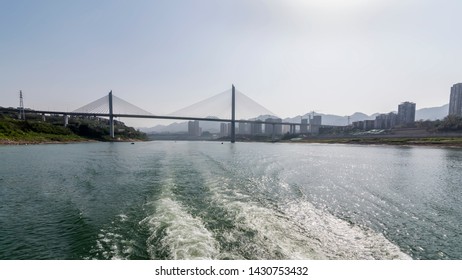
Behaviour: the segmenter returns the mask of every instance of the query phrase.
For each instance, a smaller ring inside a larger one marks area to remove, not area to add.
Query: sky
[[[292,117],[314,111],[326,114],[349,115],[359,111],[368,114],[396,111],[399,103],[406,101],[415,102],[417,109],[448,104],[451,85],[462,82],[462,25],[459,18],[462,13],[462,0],[198,0],[132,1],[110,0],[89,1],[53,0],[0,0],[0,107],[15,107],[19,106],[19,90],[23,91],[25,107],[46,110],[74,110],[113,91],[114,95],[155,114],[168,114],[229,89],[233,83],[238,90],[281,117]]]

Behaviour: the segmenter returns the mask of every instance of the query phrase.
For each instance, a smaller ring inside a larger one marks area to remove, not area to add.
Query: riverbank
[[[0,132],[0,145],[16,145],[39,144],[64,143],[87,142],[93,140],[76,135],[72,134],[66,135],[52,134],[32,132],[20,132],[22,131],[9,135],[5,135]]]
[[[330,137],[320,137],[316,138],[297,138],[289,140],[276,141],[282,143],[299,143],[336,144],[345,144],[368,145],[383,145],[406,146],[423,146],[446,147],[462,148],[462,137],[422,137],[418,138],[408,137],[358,137],[352,138]],[[66,144],[92,142],[143,142],[147,140],[128,138],[105,139],[103,140],[85,138],[75,135],[58,135],[36,134],[28,134],[27,137],[21,137],[7,138],[0,136],[0,145],[25,145],[48,144]],[[252,142],[267,142],[265,141],[249,141]],[[240,142],[250,142],[248,141],[237,141]]]
[[[54,140],[16,140],[0,139],[0,145],[29,145],[50,144],[69,144],[73,143],[94,142],[98,142],[94,140],[85,139],[73,140],[67,140],[63,141],[59,140],[60,141]]]
[[[421,137],[417,138],[409,137],[357,137],[353,138],[312,138],[298,139],[295,141],[285,141],[283,142],[310,143],[340,144],[349,144],[372,145],[384,145],[407,146],[424,146],[447,147],[453,147],[462,148],[462,137]]]
[[[81,142],[131,142],[148,140],[145,134],[120,122],[116,122],[114,127],[116,139],[112,139],[109,135],[110,129],[107,120],[98,118],[82,118],[76,117],[69,119],[66,126],[63,125],[64,121],[62,117],[58,116],[48,116],[46,120],[43,117],[32,114],[27,115],[27,120],[19,120],[14,118],[15,116],[9,111],[0,109],[0,145],[17,145],[40,144],[74,143]]]
[[[115,139],[111,141],[105,141],[90,139],[83,138],[67,139],[37,139],[29,140],[21,139],[17,140],[3,139],[0,138],[0,145],[30,145],[53,144],[63,144],[84,143],[107,142],[129,142],[133,143],[138,142],[144,142],[144,140],[136,139]]]

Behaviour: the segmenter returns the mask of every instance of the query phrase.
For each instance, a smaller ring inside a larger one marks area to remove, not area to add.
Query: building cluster
[[[406,127],[412,126],[414,124],[415,120],[416,107],[415,103],[409,102],[402,102],[398,107],[398,113],[390,112],[392,113],[378,115],[375,120],[368,120],[353,122],[353,127],[364,130],[379,129],[390,129],[397,126]],[[449,110],[448,115],[462,117],[462,83],[457,83],[452,86],[450,91],[450,95]]]
[[[300,129],[296,131],[296,126],[292,125],[282,124],[282,119],[278,118],[268,118],[263,121],[257,120],[250,122],[243,120],[238,121],[236,128],[236,134],[241,135],[247,135],[256,136],[260,135],[273,136],[280,136],[287,133],[296,134],[294,133],[311,134],[318,134],[322,119],[321,120],[321,116],[314,116],[309,119],[302,119],[302,125],[299,125]],[[231,123],[221,123],[219,137],[226,137],[231,135]]]
[[[364,130],[381,129],[390,129],[396,126],[408,127],[413,125],[415,121],[416,104],[412,102],[402,102],[398,107],[398,113],[391,112],[387,114],[381,114],[376,116],[375,120],[368,120],[353,122],[353,128]]]

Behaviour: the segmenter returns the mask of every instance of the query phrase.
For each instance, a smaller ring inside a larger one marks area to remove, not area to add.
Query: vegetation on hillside
[[[73,133],[68,129],[64,127],[59,127],[51,124],[32,121],[22,121],[4,117],[0,117],[0,140],[5,143],[14,142],[36,143],[45,142],[60,142],[81,141],[85,139]]]
[[[109,136],[109,125],[108,120],[95,117],[73,117],[69,118],[68,126],[64,127],[64,118],[61,116],[47,116],[44,122],[41,115],[31,114],[26,114],[26,121],[16,119],[17,115],[17,110],[11,109],[0,108],[0,142],[5,143],[32,143],[55,142],[69,142],[90,140],[105,141],[113,141]],[[147,138],[145,134],[131,127],[127,127],[121,122],[115,122],[115,134],[116,140],[146,140]]]

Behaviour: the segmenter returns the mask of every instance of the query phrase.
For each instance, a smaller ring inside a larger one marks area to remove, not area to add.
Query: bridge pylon
[[[114,123],[113,110],[113,106],[112,89],[109,93],[109,119],[110,133],[110,137],[113,138],[115,137],[114,132]]]
[[[233,84],[232,87],[232,102],[231,119],[231,143],[235,143],[236,138],[235,135],[235,88]]]

